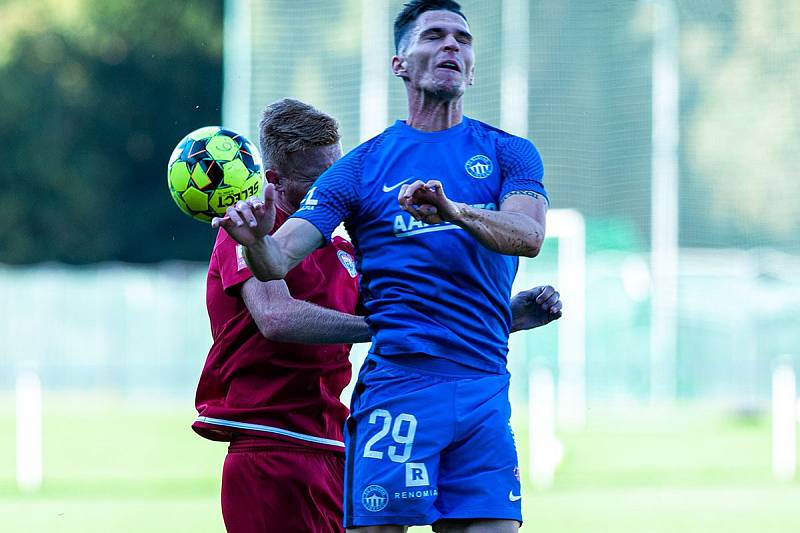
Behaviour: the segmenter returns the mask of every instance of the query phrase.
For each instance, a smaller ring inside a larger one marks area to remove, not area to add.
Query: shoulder
[[[355,258],[355,251],[353,245],[347,240],[336,235],[331,241],[330,245],[335,252],[336,259],[347,272],[350,278],[355,278],[358,276]]]
[[[220,228],[218,233],[209,264],[209,272],[221,277],[226,291],[236,284],[242,282],[251,276],[245,260],[243,247],[230,237],[224,229]]]
[[[464,119],[467,123],[467,126],[473,134],[486,137],[501,138],[507,136],[512,136],[508,132],[484,122],[465,116]]]
[[[317,184],[323,190],[333,186],[339,187],[346,186],[355,187],[360,182],[365,166],[369,164],[366,160],[370,155],[381,150],[385,143],[388,134],[388,130],[362,143],[350,151],[325,171]]]
[[[338,236],[334,236],[330,244],[337,250],[337,254],[340,258],[343,253],[348,255],[351,260],[356,256],[356,252],[354,247],[350,241],[342,237]]]
[[[361,161],[365,157],[373,153],[380,151],[387,143],[392,134],[392,128],[388,128],[381,133],[363,142],[348,152],[339,162],[357,160]]]
[[[485,138],[494,142],[498,151],[501,156],[517,152],[526,153],[534,153],[539,154],[533,142],[526,138],[517,136],[499,128],[475,119],[464,118],[469,121],[468,126],[474,135]]]
[[[360,175],[364,164],[364,159],[370,154],[376,151],[382,142],[383,134],[382,134],[362,143],[351,150],[340,159],[333,164],[323,175],[330,179],[347,179]]]
[[[223,228],[219,228],[216,237],[215,242],[213,247],[212,256],[218,255],[232,248],[231,243],[236,244],[233,240]]]
[[[497,146],[499,158],[508,162],[512,162],[522,160],[533,160],[541,163],[541,158],[538,150],[533,142],[525,138],[512,135],[508,135],[498,141]]]

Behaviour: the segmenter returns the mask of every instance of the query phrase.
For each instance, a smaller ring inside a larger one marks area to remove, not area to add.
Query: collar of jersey
[[[433,132],[427,132],[415,129],[407,125],[405,121],[401,120],[396,121],[393,128],[400,136],[411,138],[417,141],[428,142],[438,142],[449,141],[466,130],[470,118],[463,116],[460,123],[452,127],[445,130]]]

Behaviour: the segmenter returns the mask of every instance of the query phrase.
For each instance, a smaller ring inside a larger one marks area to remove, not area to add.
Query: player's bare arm
[[[511,332],[527,330],[543,326],[562,317],[562,305],[559,292],[551,286],[539,286],[516,294],[511,300],[512,321]]]
[[[286,284],[282,279],[264,282],[251,278],[242,285],[242,297],[247,308],[261,332],[267,339],[278,342],[312,344],[349,344],[370,341],[371,334],[364,317],[344,313],[305,301],[294,299],[291,295]]]
[[[271,236],[267,234],[273,229],[275,217],[274,190],[270,183],[265,189],[265,201],[253,197],[229,207],[225,217],[212,219],[212,227],[223,227],[232,238],[245,247],[245,258],[248,266],[255,277],[261,281],[283,279],[289,271],[324,242],[322,234],[308,221],[297,219],[290,219]]]
[[[265,236],[251,245],[245,247],[245,258],[251,271],[258,280],[265,281],[283,279],[289,271],[315,250],[324,244],[324,238],[317,228],[307,220],[291,218],[285,223],[271,236]]]
[[[503,254],[530,257],[538,256],[545,234],[545,217],[547,209],[547,201],[542,195],[532,192],[511,195],[501,204],[499,212],[469,206],[463,203],[454,202],[447,197],[440,182],[432,179],[426,183],[419,180],[401,188],[398,198],[401,207],[417,219],[432,224],[443,222],[449,222],[463,228],[476,238],[481,244],[492,250]]]

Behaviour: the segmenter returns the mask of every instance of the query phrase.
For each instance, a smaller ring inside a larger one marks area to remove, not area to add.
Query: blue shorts
[[[511,409],[508,397],[509,377],[508,373],[461,376],[447,376],[398,364],[370,354],[363,366],[353,396],[351,413],[345,432],[346,456],[344,501],[345,527],[391,524],[402,525],[427,525],[444,519],[507,519],[521,522],[521,490],[516,449],[510,422]]]

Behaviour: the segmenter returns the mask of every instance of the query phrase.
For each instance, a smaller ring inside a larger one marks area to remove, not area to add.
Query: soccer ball
[[[262,189],[261,158],[254,146],[246,137],[229,129],[215,126],[210,126],[195,130],[182,139],[173,151],[168,164],[168,185],[172,197],[181,210],[195,219],[208,222],[215,216],[223,217],[228,207],[251,196],[259,195]]]

